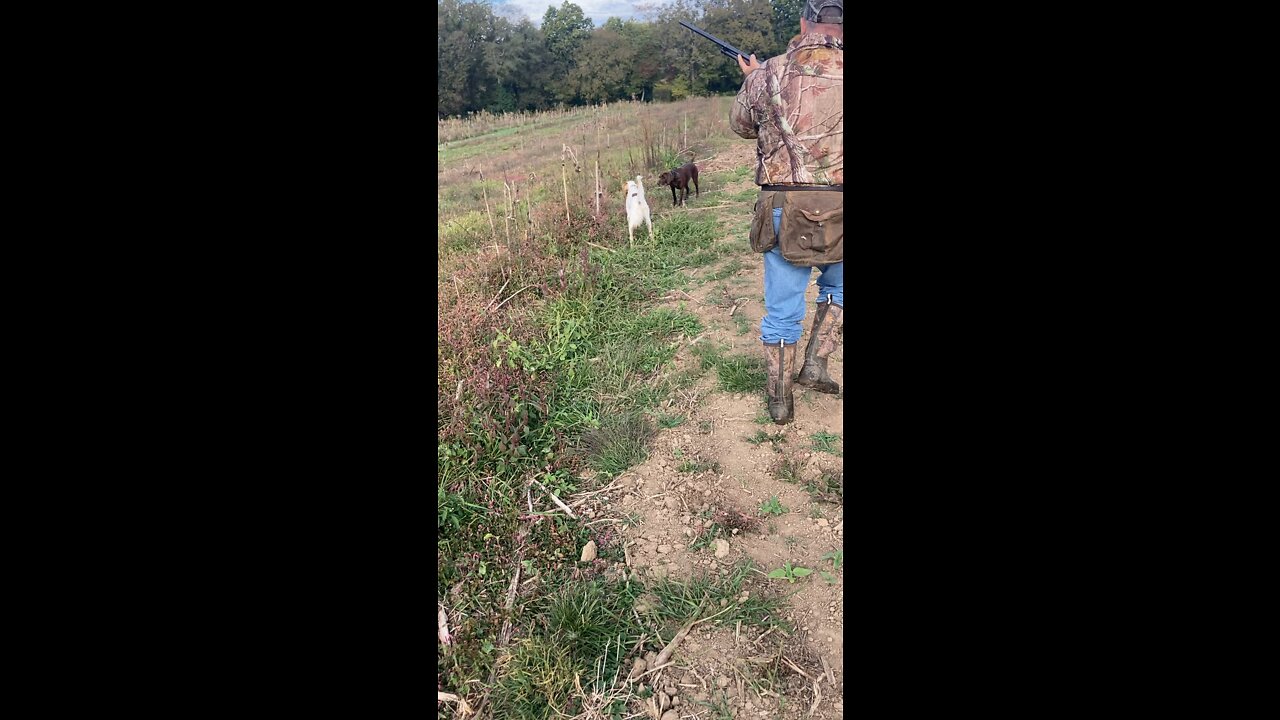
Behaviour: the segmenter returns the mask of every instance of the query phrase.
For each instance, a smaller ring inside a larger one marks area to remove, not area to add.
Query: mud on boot
[[[768,398],[768,409],[771,417],[776,424],[786,424],[791,422],[794,418],[793,379],[796,363],[796,344],[786,345],[780,340],[777,344],[764,343],[767,371],[766,391]]]
[[[842,324],[843,308],[834,304],[832,296],[828,295],[826,303],[819,303],[805,355],[804,365],[794,382],[822,393],[837,394],[841,387],[828,375],[827,366],[829,356],[839,345],[837,330]]]

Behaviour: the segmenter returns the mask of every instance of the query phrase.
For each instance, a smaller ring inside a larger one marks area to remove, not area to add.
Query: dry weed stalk
[[[438,691],[438,703],[443,702],[452,702],[458,704],[460,716],[465,718],[473,712],[466,700],[455,694],[442,691]]]
[[[595,163],[595,197],[596,211],[597,217],[600,213],[600,202],[602,194],[600,184],[599,156],[600,154],[599,149],[597,149],[597,157]]]
[[[566,223],[570,223],[570,212],[568,200],[567,181],[565,166],[565,151],[569,150],[567,145],[562,144],[561,169],[565,211],[566,217]]]
[[[487,188],[485,188],[483,171],[482,167],[478,165],[477,169],[481,183],[483,197],[487,215],[491,229],[491,237],[496,243],[496,229],[492,211],[487,196]]]

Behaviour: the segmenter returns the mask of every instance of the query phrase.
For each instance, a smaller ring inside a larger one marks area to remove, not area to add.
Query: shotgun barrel
[[[728,57],[736,59],[738,56],[742,56],[744,60],[748,60],[750,55],[719,39],[695,26],[683,21],[679,21],[679,24],[696,34],[716,44],[722,53]]]

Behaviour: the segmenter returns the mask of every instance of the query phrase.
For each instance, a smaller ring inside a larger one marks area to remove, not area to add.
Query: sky
[[[646,3],[639,3],[628,0],[569,0],[583,9],[584,16],[593,20],[593,26],[599,28],[611,16],[618,17],[624,20],[633,19],[642,19],[637,7],[642,4],[657,4],[652,2]],[[560,7],[564,0],[492,0],[495,11],[505,8],[523,14],[536,26],[540,26],[548,6]]]

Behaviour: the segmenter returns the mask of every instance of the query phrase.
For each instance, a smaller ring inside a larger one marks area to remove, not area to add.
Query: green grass
[[[764,394],[767,375],[764,358],[756,355],[740,355],[738,356],[721,358],[716,364],[719,381],[718,388],[727,392]]]
[[[779,616],[780,598],[755,591],[747,600],[739,602],[743,581],[756,569],[747,562],[734,567],[727,577],[700,575],[683,582],[664,578],[647,587],[638,583],[594,581],[574,584],[556,593],[542,609],[542,621],[535,624],[536,632],[515,642],[510,659],[492,694],[495,716],[543,720],[567,711],[566,703],[577,696],[575,677],[586,693],[606,690],[615,672],[624,677],[630,660],[648,650],[661,649],[687,621],[714,616],[704,626],[750,627],[758,629],[777,628],[787,634],[794,628]]]
[[[837,549],[822,556],[819,560],[829,560],[832,562],[833,570],[838,570],[841,568],[843,561],[843,549]]]
[[[438,144],[438,164],[442,166],[450,166],[462,160],[498,156],[520,150],[521,143],[517,133],[530,137],[527,133],[544,133],[557,128],[563,128],[583,120],[583,116],[571,116],[544,122],[532,123],[517,127],[504,128],[480,135],[447,143],[447,147]]]
[[[838,504],[842,504],[843,494],[843,473],[833,474],[824,472],[815,480],[804,483],[803,487],[810,495],[813,500]]]
[[[609,417],[598,429],[588,432],[582,440],[589,466],[609,478],[615,477],[630,467],[641,463],[648,457],[648,443],[654,432],[647,418],[639,414],[629,414]]]
[[[762,430],[757,430],[754,435],[742,438],[748,443],[758,446],[765,442],[772,443],[774,450],[780,452],[778,444],[786,441],[785,435],[781,431],[772,435]]]
[[[727,286],[723,283],[718,283],[708,297],[706,302],[716,307],[729,308],[732,302]]]
[[[655,288],[675,281],[677,271],[687,265],[680,244],[706,248],[713,244],[713,222],[674,221],[656,250],[619,251],[623,262],[597,258],[594,273],[566,273],[564,286],[544,300],[532,291],[509,306],[511,330],[500,331],[488,349],[494,371],[551,379],[548,395],[510,400],[525,425],[503,428],[486,416],[475,417],[473,436],[492,448],[484,458],[458,443],[440,443],[437,509],[439,539],[437,597],[446,598],[458,644],[438,657],[439,683],[454,690],[486,686],[496,671],[498,633],[505,618],[502,599],[519,561],[531,561],[544,588],[563,586],[574,576],[582,544],[601,535],[576,520],[552,513],[530,528],[522,528],[528,477],[536,477],[563,501],[585,489],[581,468],[610,478],[644,460],[655,425],[645,416],[671,394],[675,385],[660,374],[673,360],[678,339],[702,332],[701,323],[687,311],[645,308]],[[518,689],[520,675],[540,668],[553,678],[568,667],[556,650],[531,641],[514,649],[510,669],[514,707],[521,707],[518,697],[557,694],[564,688],[554,682]],[[549,497],[536,487],[532,497],[537,512],[557,512]],[[523,606],[535,600],[522,600],[515,610],[523,627],[517,636],[527,636],[532,617]],[[620,547],[601,544],[601,558],[619,557]],[[472,216],[472,232],[482,231],[477,216]],[[524,711],[513,710],[509,717],[525,717]]]
[[[698,701],[698,704],[706,708],[709,713],[708,720],[735,720],[735,717],[729,704],[727,695],[722,691],[718,691],[706,701]]]
[[[801,476],[802,462],[793,458],[783,457],[778,459],[773,470],[773,474],[776,479],[793,484],[800,482]]]
[[[439,445],[437,595],[447,608],[455,644],[437,649],[438,685],[473,702],[487,696],[489,717],[545,718],[579,714],[577,680],[587,692],[602,688],[615,669],[624,674],[635,654],[659,647],[688,619],[729,609],[708,624],[781,627],[781,601],[767,592],[735,605],[750,565],[737,566],[728,577],[668,578],[650,585],[618,579],[611,569],[624,560],[615,525],[588,525],[557,510],[547,490],[566,502],[645,460],[655,431],[688,424],[688,414],[666,404],[678,388],[689,388],[713,368],[720,388],[738,392],[763,393],[763,359],[733,356],[726,347],[699,342],[697,367],[673,373],[675,351],[707,330],[687,308],[653,308],[653,302],[679,286],[694,287],[693,269],[712,267],[711,275],[728,277],[744,268],[742,240],[719,242],[727,227],[719,212],[659,213],[652,241],[643,233],[630,248],[621,222],[595,223],[577,208],[570,222],[547,211],[561,200],[557,166],[537,164],[512,169],[537,181],[519,181],[521,220],[511,223],[512,236],[522,238],[528,201],[535,225],[525,245],[513,244],[511,253],[477,254],[494,241],[483,197],[487,193],[501,245],[506,245],[499,171],[484,160],[485,182],[458,172],[438,192],[441,307],[453,300],[451,328],[476,327],[465,347],[441,345],[440,380],[442,421],[465,418]],[[489,157],[518,146],[522,132],[559,133],[574,145],[585,114],[497,130],[440,145],[438,156],[453,171],[461,160]],[[528,388],[528,392],[482,395],[487,404],[468,405],[469,388],[459,401],[452,395],[459,379],[479,386]],[[719,512],[702,541],[760,522]],[[625,151],[614,132],[615,148],[600,159],[615,175]],[[694,454],[681,467],[684,472],[719,471],[715,464]],[[656,608],[637,617],[633,604],[642,592],[657,597]],[[577,561],[587,540],[596,540],[600,559],[588,565]],[[512,609],[505,610],[506,591],[518,571],[521,580]],[[507,297],[519,290],[519,296],[486,314],[494,296]],[[509,620],[511,639],[504,647],[498,633]],[[730,180],[751,174],[745,167],[723,175]],[[615,703],[613,717],[625,717],[631,709]],[[587,184],[570,177],[571,196]],[[632,526],[643,519],[634,512],[625,518]],[[702,420],[698,431],[711,432],[710,421]],[[548,490],[529,485],[536,477]]]
[[[736,606],[731,610],[719,615],[715,619],[708,621],[707,625],[732,627],[739,621],[746,625],[764,628],[778,627],[789,632],[791,625],[775,614],[781,604],[779,598],[754,594],[744,602],[737,602],[744,580],[757,568],[745,561],[735,566],[726,577],[704,574],[682,581],[665,578],[656,582],[650,589],[661,600],[658,619],[678,625],[693,619],[714,615],[725,607]],[[725,606],[720,605],[721,600],[726,602]],[[663,641],[670,641],[668,635]]]
[[[715,539],[727,536],[725,529],[717,523],[713,523],[708,527],[703,529],[690,545],[689,548],[692,551],[698,551],[711,546]]]
[[[660,428],[666,429],[675,428],[682,424],[685,420],[684,416],[680,415],[671,415],[663,413],[658,416],[657,423]]]
[[[778,516],[788,512],[789,508],[781,504],[776,495],[771,497],[767,500],[762,502],[760,509],[760,514]]]
[[[718,474],[722,471],[720,463],[699,458],[699,459],[691,461],[686,461],[679,466],[678,471],[684,473],[699,473],[709,471],[713,471]]]
[[[714,271],[706,276],[706,280],[711,281],[717,281],[722,280],[734,275],[746,267],[745,263],[738,257],[731,258]]]
[[[718,187],[742,181],[749,178],[754,178],[754,166],[747,165],[728,170],[709,173],[707,173],[707,178]],[[752,200],[758,194],[758,190],[753,190]]]
[[[837,448],[837,444],[841,441],[839,435],[823,431],[809,436],[813,443],[813,447],[815,451],[828,453],[839,457],[843,455]]]
[[[634,247],[620,247],[611,252],[592,248],[591,256],[599,263],[607,263],[629,282],[634,282],[651,295],[678,287],[683,281],[680,271],[701,266],[717,259],[721,253],[715,246],[715,239],[718,231],[714,219],[695,217],[691,215],[667,215],[655,223],[656,239],[651,243],[646,237],[642,242],[638,237]]]

